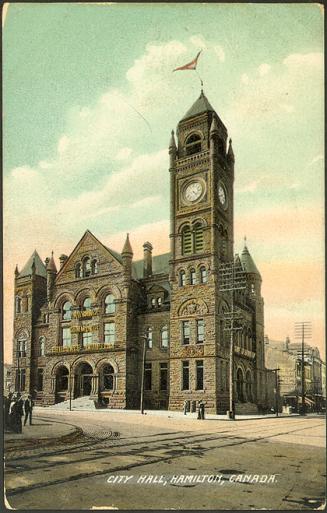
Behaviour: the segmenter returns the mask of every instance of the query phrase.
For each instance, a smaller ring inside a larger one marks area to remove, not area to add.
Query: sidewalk
[[[29,425],[23,426],[23,432],[20,434],[9,432],[5,432],[4,435],[5,443],[15,441],[26,440],[40,440],[38,441],[47,440],[61,438],[65,436],[73,434],[77,430],[76,426],[58,422],[51,419],[48,420],[40,419],[38,415],[34,420],[33,425]],[[44,408],[39,407],[34,410],[44,411]]]
[[[145,410],[143,415],[160,417],[175,419],[193,420],[197,418],[197,413],[188,413],[185,415],[181,411],[158,410]],[[110,415],[112,413],[127,414],[136,414],[141,412],[139,410],[115,409],[89,409],[77,408],[73,406],[71,411],[75,412],[77,411],[84,412],[97,413]],[[236,415],[235,421],[262,419],[272,418],[287,418],[296,416],[300,416],[297,414],[280,414],[276,417],[276,414],[256,415]],[[64,409],[61,407],[56,408],[53,406],[50,407],[35,407],[34,410],[38,412],[44,412],[48,413],[53,412],[70,413],[70,409]],[[230,422],[226,415],[210,414],[205,413],[205,420],[213,420],[226,421]]]

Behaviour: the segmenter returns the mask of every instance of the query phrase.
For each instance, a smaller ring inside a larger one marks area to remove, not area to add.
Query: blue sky
[[[120,251],[128,230],[136,257],[140,256],[144,240],[152,240],[156,254],[168,249],[169,186],[167,149],[170,133],[200,93],[199,79],[194,72],[171,72],[174,68],[191,60],[203,48],[198,67],[207,97],[228,128],[236,156],[235,204],[235,251],[241,251],[243,235],[247,235],[249,247],[263,276],[266,302],[266,331],[273,338],[293,336],[293,322],[308,314],[315,324],[316,343],[323,347],[323,76],[323,13],[319,5],[309,4],[75,4],[11,4],[6,13],[3,39],[4,141],[4,199],[5,271],[8,276],[7,291],[12,294],[11,279],[16,262],[21,268],[36,246],[43,260],[53,249],[57,258],[61,252],[69,253],[87,228],[104,242]],[[7,338],[11,338],[11,311],[8,307],[5,323]]]

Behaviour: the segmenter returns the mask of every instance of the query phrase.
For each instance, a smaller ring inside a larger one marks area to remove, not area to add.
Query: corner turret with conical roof
[[[57,270],[53,255],[53,251],[52,250],[51,257],[48,262],[46,270],[47,272],[47,301],[49,302],[52,300],[53,296],[54,289],[56,276],[57,274]]]
[[[132,267],[133,251],[130,242],[129,238],[129,234],[127,232],[126,238],[121,254],[123,264],[124,268],[125,281],[126,285],[131,280],[132,272]]]

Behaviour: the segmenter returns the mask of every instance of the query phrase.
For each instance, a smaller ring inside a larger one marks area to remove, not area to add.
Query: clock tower
[[[227,401],[227,385],[223,386],[222,381],[226,376],[222,376],[220,359],[227,357],[227,349],[224,343],[225,334],[220,331],[219,313],[224,304],[224,299],[218,288],[218,269],[221,262],[233,260],[233,203],[234,157],[226,128],[202,91],[200,96],[177,125],[177,145],[173,132],[169,146],[170,162],[170,191],[171,215],[170,234],[171,246],[170,279],[171,284],[170,351],[170,408],[181,409],[185,400],[196,401],[202,399],[206,401],[209,411],[216,412],[223,407],[221,403]]]

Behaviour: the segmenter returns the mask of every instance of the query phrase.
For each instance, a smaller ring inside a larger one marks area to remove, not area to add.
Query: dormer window
[[[155,298],[151,298],[151,308],[155,308],[156,306],[156,299]]]
[[[185,144],[186,154],[188,156],[197,153],[201,151],[201,137],[197,134],[191,134],[187,139]]]
[[[160,297],[158,297],[157,302],[158,307],[161,307],[162,305],[162,298]]]

